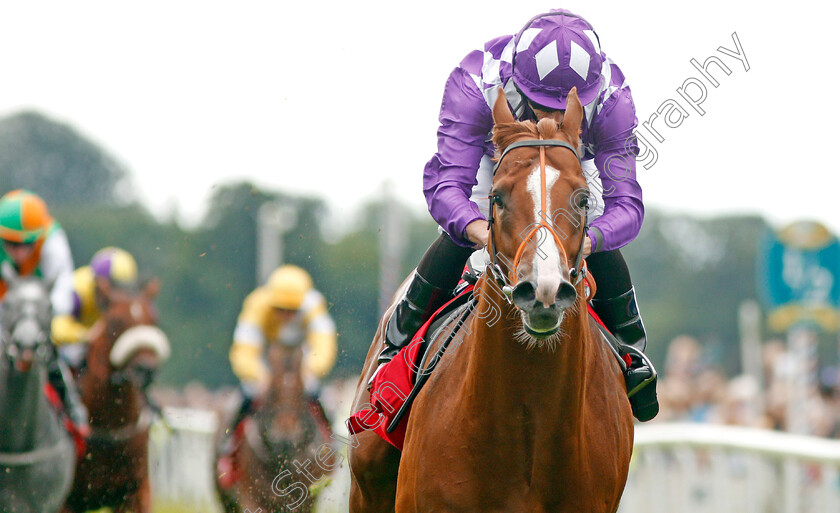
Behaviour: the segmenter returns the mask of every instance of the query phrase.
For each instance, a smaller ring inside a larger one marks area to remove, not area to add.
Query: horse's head
[[[161,329],[157,327],[158,314],[153,301],[159,290],[158,280],[152,280],[138,292],[114,287],[106,280],[100,278],[97,282],[99,301],[104,310],[101,318],[101,322],[94,330],[91,345],[97,345],[98,350],[107,355],[108,365],[111,371],[111,382],[117,384],[130,383],[142,388],[149,385],[159,364],[169,356],[170,350],[168,339]]]
[[[504,94],[500,93],[493,110],[495,125],[493,139],[499,153],[490,200],[491,231],[489,249],[508,286],[511,300],[520,312],[527,340],[538,343],[549,339],[559,331],[566,311],[575,305],[578,299],[577,284],[582,274],[580,270],[587,204],[589,193],[579,159],[579,132],[584,111],[573,88],[567,102],[568,106],[560,124],[550,117],[536,122],[517,122],[511,113]]]
[[[51,343],[49,338],[52,310],[49,293],[50,285],[33,276],[19,276],[9,264],[5,261],[1,272],[8,287],[0,312],[0,346],[6,359],[20,371],[28,371],[36,361],[44,362],[48,357]]]
[[[303,390],[302,371],[303,353],[303,342],[293,345],[287,345],[280,343],[272,343],[269,348],[267,356],[269,368],[272,376],[270,388],[272,393],[280,393],[297,397]]]
[[[274,343],[269,346],[267,356],[271,377],[269,387],[265,399],[264,409],[257,416],[264,434],[267,445],[277,451],[303,447],[311,442],[310,436],[312,432],[306,422],[309,418],[307,413],[304,386],[302,374],[303,350],[302,344],[294,345],[285,345],[281,343]]]

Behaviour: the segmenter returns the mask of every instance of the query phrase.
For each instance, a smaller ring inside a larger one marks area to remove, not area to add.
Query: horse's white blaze
[[[533,241],[537,248],[534,254],[532,264],[532,275],[530,279],[535,285],[537,301],[541,301],[545,307],[551,306],[555,301],[556,295],[562,281],[561,270],[562,261],[559,250],[552,235],[548,229],[542,227],[537,232]],[[534,223],[538,224],[545,220],[551,220],[551,210],[550,197],[546,192],[546,212],[541,212],[541,201],[542,191],[539,165],[536,165],[527,179],[527,190],[531,193],[534,204]],[[545,170],[546,180],[546,191],[550,191],[560,176],[560,171],[547,165]]]
[[[143,305],[138,299],[137,301],[133,301],[130,307],[130,312],[134,320],[140,320],[144,312]]]
[[[113,365],[118,368],[124,366],[128,361],[138,350],[145,349],[150,349],[155,352],[160,360],[167,360],[170,354],[170,347],[167,336],[160,328],[148,325],[143,325],[130,328],[123,333],[115,342],[110,353],[110,360]]]

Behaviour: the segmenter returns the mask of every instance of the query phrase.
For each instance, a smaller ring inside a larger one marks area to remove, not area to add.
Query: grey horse
[[[61,419],[46,398],[43,390],[46,379],[46,362],[53,350],[49,336],[52,313],[48,285],[36,277],[19,277],[9,265],[3,265],[2,272],[8,288],[0,308],[0,513],[54,513],[60,510],[72,484],[76,457],[75,448],[70,436],[62,426]]]

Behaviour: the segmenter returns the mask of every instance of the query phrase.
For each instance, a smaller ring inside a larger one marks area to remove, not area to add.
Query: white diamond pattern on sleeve
[[[535,59],[538,73],[541,80],[559,66],[559,61],[556,41],[554,39],[535,55]],[[589,55],[584,53],[587,59],[587,68]],[[580,73],[575,69],[576,72]]]
[[[570,66],[582,79],[586,80],[588,74],[588,70],[591,57],[584,49],[573,41],[571,41]]]
[[[484,52],[484,60],[482,70],[482,77],[485,84],[501,85],[500,70],[501,61],[494,58],[490,52]]]

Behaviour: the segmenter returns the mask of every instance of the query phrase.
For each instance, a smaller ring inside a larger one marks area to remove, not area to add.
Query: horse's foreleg
[[[395,506],[397,479],[401,453],[395,448],[370,431],[366,431],[357,435],[359,440],[359,445],[351,450],[350,455],[351,480],[350,501],[350,513],[393,513]]]
[[[141,479],[137,489],[125,497],[125,502],[113,508],[113,513],[152,513],[151,502],[150,481],[147,476],[146,478]]]
[[[151,513],[152,509],[151,506],[151,502],[150,481],[148,476],[146,476],[140,486],[140,487],[135,496],[138,504],[135,511],[138,513]]]
[[[225,513],[240,513],[240,510],[238,502],[230,493],[234,493],[232,489],[229,493],[217,489],[217,496],[222,507],[222,511]]]

